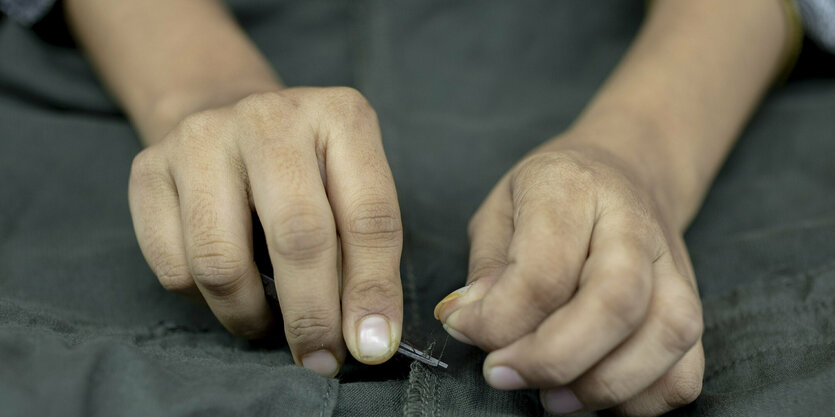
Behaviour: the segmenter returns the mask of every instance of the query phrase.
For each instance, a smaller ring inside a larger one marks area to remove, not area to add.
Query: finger
[[[333,217],[325,192],[317,156],[312,142],[297,140],[312,133],[297,130],[275,131],[276,137],[257,154],[250,155],[247,161],[254,202],[263,226],[275,275],[275,281],[288,344],[297,363],[327,376],[335,375],[344,359],[345,352],[342,338],[338,275],[336,266],[337,252],[337,240]]]
[[[702,321],[698,298],[686,282],[686,278],[677,274],[659,274],[659,268],[654,268],[655,272],[652,297],[647,318],[634,334],[605,358],[569,386],[546,391],[543,396],[547,408],[553,413],[567,413],[567,400],[573,396],[588,411],[609,408],[622,403],[643,391],[663,375],[689,351],[701,336]]]
[[[189,137],[192,132],[185,130],[181,154],[192,156],[177,161],[172,167],[172,174],[179,195],[184,244],[190,272],[201,293],[216,317],[231,333],[248,338],[257,338],[263,336],[273,324],[274,319],[268,306],[258,272],[253,259],[251,216],[243,175],[222,149],[205,146],[205,142]]]
[[[517,389],[524,386],[537,387],[564,386],[586,371],[630,335],[642,321],[647,310],[651,292],[652,262],[656,255],[646,242],[643,231],[614,216],[604,216],[596,223],[588,258],[583,269],[580,288],[571,301],[546,319],[535,331],[523,337],[509,346],[488,355],[484,365],[485,377],[490,385],[500,389]]]
[[[544,184],[531,181],[533,185],[520,187],[513,195],[515,209],[514,224],[515,229],[508,251],[508,265],[483,298],[460,309],[449,315],[444,323],[452,335],[458,334],[468,338],[487,351],[506,346],[520,337],[531,332],[551,313],[568,300],[575,290],[581,266],[588,252],[588,240],[594,220],[593,208],[574,200],[582,200],[584,196],[572,196],[569,188],[559,183]]]
[[[630,416],[651,416],[660,415],[666,412],[683,406],[695,401],[701,392],[704,373],[705,357],[701,341],[691,348],[666,374],[652,384],[649,388],[612,410],[618,414]]]
[[[334,120],[341,122],[328,126],[324,149],[327,163],[326,170],[327,190],[341,241],[343,258],[342,321],[343,336],[349,350],[356,359],[364,363],[373,364],[384,362],[396,352],[401,337],[402,321],[402,290],[399,270],[402,247],[402,225],[394,181],[384,153],[376,117],[365,99],[353,90],[345,90],[339,98],[339,108],[353,110]]]
[[[159,156],[154,148],[148,148],[137,155],[132,164],[129,186],[129,200],[131,214],[135,231],[140,248],[151,269],[166,290],[178,292],[194,298],[202,298],[189,272],[187,259],[185,254],[180,217],[179,200],[165,160]]]
[[[512,207],[509,187],[506,181],[501,181],[485,200],[483,204],[472,218],[468,226],[468,233],[470,242],[469,263],[468,273],[465,286],[451,293],[439,302],[435,308],[434,313],[435,318],[444,321],[456,310],[482,298],[504,270],[507,265],[507,253],[513,233]]]

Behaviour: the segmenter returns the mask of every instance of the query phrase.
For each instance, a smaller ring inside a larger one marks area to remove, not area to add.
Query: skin
[[[253,258],[251,212],[257,212],[265,232],[276,280],[285,334],[296,362],[329,377],[336,374],[348,350],[359,362],[378,364],[395,354],[402,328],[402,294],[399,271],[403,235],[394,181],[384,154],[376,114],[359,92],[349,88],[285,88],[268,64],[220,3],[210,0],[146,1],[68,0],[65,6],[72,29],[114,96],[122,104],[148,146],[133,160],[129,188],[130,208],[139,245],[149,265],[166,289],[202,297],[228,331],[249,338],[258,338],[273,330],[274,323]],[[378,338],[375,352],[362,351],[358,338],[360,321],[369,316],[383,317],[388,337]]]
[[[705,0],[701,1],[657,1],[629,52],[571,129],[532,150],[500,180],[474,215],[468,228],[471,245],[467,285],[441,301],[434,312],[454,338],[490,351],[484,363],[485,380],[497,389],[540,388],[543,406],[557,414],[610,408],[622,415],[656,415],[693,401],[700,393],[704,367],[701,302],[682,234],[698,208],[710,183],[748,117],[776,75],[787,52],[786,17],[777,1],[744,0],[740,1]]]
[[[750,114],[778,71],[787,51],[785,18],[777,0],[657,1],[626,57],[570,129],[531,151],[500,180],[468,224],[471,246],[468,286],[443,299],[434,313],[455,338],[490,351],[484,365],[486,381],[498,389],[541,388],[543,404],[554,412],[573,411],[553,406],[557,397],[588,410],[610,408],[624,415],[655,415],[692,401],[700,392],[704,365],[701,308],[695,279],[682,236],[715,174]],[[393,355],[401,334],[402,300],[399,273],[402,230],[394,183],[383,152],[376,114],[359,92],[348,88],[286,88],[220,3],[210,0],[146,1],[66,0],[67,20],[114,97],[122,104],[147,146],[134,160],[129,187],[130,207],[140,248],[164,288],[201,297],[230,332],[252,338],[263,336],[274,327],[253,260],[251,212],[256,210],[266,233],[288,342],[296,362],[327,376],[335,375],[347,352],[366,364],[381,363]],[[367,356],[358,349],[359,322],[366,316],[383,316],[390,332],[386,349]],[[333,356],[336,367],[311,366],[304,359],[323,352]]]

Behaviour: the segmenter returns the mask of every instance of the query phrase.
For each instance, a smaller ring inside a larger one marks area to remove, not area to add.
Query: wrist
[[[702,179],[694,167],[696,161],[688,156],[685,150],[677,148],[671,136],[685,134],[668,126],[663,119],[642,112],[638,109],[628,107],[608,110],[599,109],[582,115],[569,130],[553,142],[566,146],[592,147],[612,155],[637,183],[651,195],[664,215],[679,231],[683,232],[699,208],[703,195],[710,181]]]
[[[271,91],[276,91],[284,88],[283,84],[275,79],[250,79],[232,83],[227,83],[219,87],[184,89],[169,91],[149,101],[145,107],[131,116],[146,146],[160,141],[173,128],[181,121],[189,115],[205,110],[230,105],[252,94]]]

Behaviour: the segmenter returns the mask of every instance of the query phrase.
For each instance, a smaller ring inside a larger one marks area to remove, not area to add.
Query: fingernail
[[[467,285],[454,291],[448,295],[437,304],[434,310],[434,317],[439,320],[441,311],[446,304],[458,298],[463,295],[472,287],[473,283]]]
[[[515,390],[527,387],[527,385],[518,372],[511,368],[506,366],[496,366],[487,370],[485,374],[485,378],[491,387],[501,390]]]
[[[455,339],[460,342],[471,345],[475,345],[474,344],[471,339],[454,329],[445,323],[443,327],[446,332]]]
[[[390,351],[391,337],[389,324],[386,318],[380,315],[369,315],[362,319],[359,325],[358,332],[358,348],[361,358],[367,360],[372,360],[385,355]]]
[[[319,350],[304,356],[301,360],[303,367],[311,370],[325,377],[331,377],[335,376],[338,370],[338,363],[333,354],[326,350]]]
[[[570,389],[564,388],[554,388],[544,391],[542,398],[544,408],[550,413],[555,414],[566,414],[575,412],[580,410],[584,407]]]

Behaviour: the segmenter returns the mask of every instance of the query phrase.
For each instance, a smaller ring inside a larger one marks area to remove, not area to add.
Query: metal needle
[[[433,367],[448,368],[447,364],[416,348],[405,342],[401,341],[398,350],[399,353]],[[275,302],[278,302],[278,299],[275,287],[274,279],[262,273],[261,275],[262,283],[264,287],[266,295]]]

